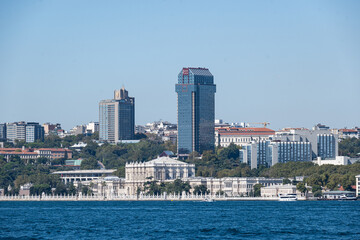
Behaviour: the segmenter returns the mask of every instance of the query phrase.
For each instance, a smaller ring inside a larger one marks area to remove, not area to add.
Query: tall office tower
[[[183,68],[178,77],[178,83],[176,86],[178,109],[177,118],[178,116],[178,155],[187,154],[194,151],[201,153],[205,150],[213,150],[215,143],[214,129],[215,113],[215,98],[216,86],[214,83],[214,77],[207,68]]]
[[[135,131],[135,101],[134,97],[129,97],[127,92],[124,87],[122,89],[114,91],[114,99],[106,100],[102,100],[99,104],[99,136],[100,140],[105,141],[112,143],[116,143],[122,140],[129,140],[134,139]]]

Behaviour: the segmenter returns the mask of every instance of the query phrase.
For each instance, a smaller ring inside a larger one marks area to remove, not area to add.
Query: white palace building
[[[127,190],[127,194],[136,194],[137,188],[139,187],[143,187],[145,182],[154,180],[161,182],[174,180],[178,178],[182,179],[195,177],[195,164],[190,164],[167,157],[159,157],[159,158],[152,160],[148,162],[132,162],[125,165],[126,184]]]
[[[103,170],[84,170],[72,171],[68,173],[66,171],[56,172],[52,174],[59,174],[62,180],[67,183],[72,182],[76,185],[80,184],[89,186],[95,195],[108,196],[132,195],[137,194],[138,189],[142,189],[145,182],[154,180],[160,182],[170,182],[180,178],[183,181],[189,182],[193,190],[196,185],[205,185],[212,195],[223,192],[230,196],[246,196],[252,191],[255,184],[261,184],[265,186],[282,185],[282,178],[246,177],[227,177],[223,178],[201,177],[195,177],[195,165],[186,163],[169,157],[159,157],[147,162],[130,162],[125,165],[125,179],[112,176],[108,176],[116,170],[106,170],[105,175]],[[102,173],[103,177],[99,177]]]

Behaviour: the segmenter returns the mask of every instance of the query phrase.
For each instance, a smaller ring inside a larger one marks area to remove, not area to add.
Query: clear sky
[[[136,124],[143,124],[161,119],[176,122],[177,118],[175,83],[182,67],[208,67],[214,76],[217,87],[216,100],[216,117],[229,122],[271,122],[270,128],[277,129],[284,127],[310,127],[320,122],[335,128],[360,126],[360,1],[312,1],[157,1],[2,1],[0,3],[0,122],[29,121],[60,123],[67,130],[76,125],[98,120],[98,104],[100,100],[112,98],[114,90],[124,86],[136,100]]]

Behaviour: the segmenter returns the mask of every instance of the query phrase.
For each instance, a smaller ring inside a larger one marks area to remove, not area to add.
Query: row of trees
[[[347,156],[355,158],[356,157],[360,157],[360,139],[354,138],[343,139],[339,144],[339,155],[343,156]]]
[[[59,183],[61,182],[59,176],[51,175],[50,172],[55,170],[55,167],[49,165],[45,165],[40,162],[36,162],[32,164],[26,164],[17,156],[12,157],[8,163],[1,155],[0,157],[0,188],[5,188],[5,193],[12,194],[17,194],[19,191],[21,185],[28,183],[32,183],[34,186],[34,188],[43,189],[47,189],[56,188]]]
[[[292,179],[296,176],[306,176],[305,181],[308,185],[313,187],[313,193],[314,191],[314,187],[317,189],[322,188],[321,187],[332,190],[336,189],[341,186],[346,190],[352,190],[352,186],[356,184],[355,179],[356,175],[360,174],[360,163],[356,163],[349,165],[344,166],[340,165],[325,165],[319,166],[311,162],[289,162],[287,163],[280,163],[275,165],[270,168],[264,169],[260,172],[259,176],[268,177],[284,177]]]
[[[175,181],[166,183],[163,182],[159,184],[159,182],[154,180],[151,179],[153,178],[148,178],[149,181],[145,182],[143,188],[138,188],[138,194],[142,191],[148,194],[153,195],[159,195],[165,192],[169,194],[176,194],[180,195],[184,192],[189,194],[191,187],[189,183],[190,182],[184,182],[180,179],[176,179]]]

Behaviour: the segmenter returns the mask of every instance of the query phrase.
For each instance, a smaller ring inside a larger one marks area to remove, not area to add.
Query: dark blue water
[[[0,202],[0,239],[360,239],[360,201],[346,202],[315,201],[281,202],[242,201],[240,202],[215,202],[211,203],[201,202]]]

